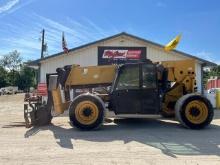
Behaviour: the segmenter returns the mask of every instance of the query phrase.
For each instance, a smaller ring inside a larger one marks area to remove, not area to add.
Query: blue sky
[[[42,27],[46,30],[45,40],[48,46],[48,55],[62,51],[61,40],[62,31],[64,30],[68,47],[71,48],[93,41],[119,33],[123,31],[164,45],[178,34],[182,32],[182,39],[177,49],[191,54],[220,64],[220,0],[214,0],[210,1],[204,0],[185,0],[183,1],[173,0],[94,0],[4,0],[0,0],[0,57],[15,49],[20,52],[24,60],[35,59],[40,58],[40,39]]]

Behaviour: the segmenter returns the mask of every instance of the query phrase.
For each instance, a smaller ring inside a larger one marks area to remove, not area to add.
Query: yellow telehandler
[[[214,113],[213,108],[209,100],[200,94],[196,93],[197,89],[195,69],[195,60],[170,61],[166,61],[158,63],[154,63],[149,60],[145,60],[134,63],[128,63],[120,65],[108,65],[81,67],[77,65],[69,65],[62,68],[57,68],[57,73],[47,75],[47,86],[48,94],[46,103],[41,97],[33,101],[26,102],[24,106],[24,116],[27,127],[38,125],[46,125],[50,123],[54,113],[58,114],[62,114],[65,110],[69,110],[69,118],[73,126],[83,130],[90,130],[99,127],[103,122],[107,110],[112,111],[117,115],[126,114],[133,115],[160,114],[165,117],[176,117],[183,126],[193,129],[200,129],[209,125],[213,118]],[[78,96],[74,95],[76,89],[85,89],[89,89],[89,92],[79,94]]]

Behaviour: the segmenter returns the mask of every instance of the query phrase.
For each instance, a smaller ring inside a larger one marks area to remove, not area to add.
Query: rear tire
[[[189,94],[185,95],[178,100],[175,106],[175,113],[176,117],[180,123],[184,126],[188,128],[195,129],[201,129],[209,125],[211,122],[213,118],[214,112],[213,108],[209,100],[206,98],[200,95],[194,94]]]
[[[103,123],[105,108],[104,103],[98,96],[90,94],[83,94],[76,97],[71,104],[69,108],[69,115],[71,124],[77,128],[83,130],[89,130],[94,129],[98,127]]]

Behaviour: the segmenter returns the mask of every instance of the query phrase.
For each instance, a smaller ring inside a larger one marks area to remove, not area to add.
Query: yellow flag
[[[166,51],[170,51],[176,48],[181,38],[181,35],[179,35],[177,36],[164,47],[164,48]]]

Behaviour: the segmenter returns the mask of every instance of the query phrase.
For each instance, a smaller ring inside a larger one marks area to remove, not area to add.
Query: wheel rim
[[[77,105],[75,110],[75,114],[77,121],[81,123],[81,124],[88,125],[92,124],[93,123],[98,119],[98,115],[99,113],[98,108],[93,102],[89,101],[84,101],[82,102],[81,102]]]
[[[194,100],[187,104],[185,111],[186,118],[192,123],[195,124],[200,124],[202,123],[207,119],[208,115],[208,108],[204,102],[196,100]]]

